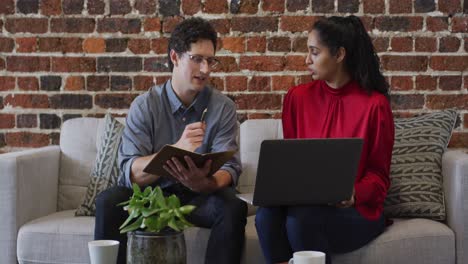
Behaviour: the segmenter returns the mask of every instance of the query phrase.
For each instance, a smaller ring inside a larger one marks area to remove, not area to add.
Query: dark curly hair
[[[351,76],[355,80],[366,90],[370,92],[374,90],[383,94],[389,99],[389,85],[380,70],[380,63],[378,55],[376,53],[370,37],[367,32],[362,22],[358,17],[352,15],[345,17],[337,17],[335,16],[319,20],[312,26],[311,31],[316,30],[319,36],[321,43],[328,47],[332,55],[335,55],[340,47],[344,48],[346,52],[345,61],[345,65]]]
[[[217,38],[217,34],[212,25],[207,21],[201,18],[188,18],[181,22],[176,27],[173,31],[169,40],[168,49],[168,63],[170,71],[172,72],[174,66],[170,58],[170,51],[173,50],[179,55],[191,49],[191,44],[196,42],[202,39],[205,40],[210,40],[213,44],[215,50],[216,50]]]

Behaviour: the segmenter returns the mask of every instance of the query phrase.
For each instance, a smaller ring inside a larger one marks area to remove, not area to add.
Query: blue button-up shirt
[[[217,152],[231,150],[238,150],[238,144],[236,140],[238,127],[237,123],[236,108],[234,102],[218,91],[206,86],[197,96],[189,107],[185,107],[175,93],[169,80],[165,84],[153,87],[147,92],[137,97],[132,103],[126,119],[126,125],[122,137],[122,142],[119,149],[119,162],[121,173],[119,180],[120,185],[131,187],[130,175],[133,162],[136,158],[153,154],[157,152],[166,144],[175,144],[180,138],[185,128],[188,124],[200,121],[203,111],[208,109],[205,117],[206,125],[205,134],[202,145],[194,151],[201,153]],[[239,152],[220,168],[231,173],[233,186],[237,185],[238,180],[241,170]],[[162,187],[166,187],[175,183],[174,179],[162,177],[155,183]]]

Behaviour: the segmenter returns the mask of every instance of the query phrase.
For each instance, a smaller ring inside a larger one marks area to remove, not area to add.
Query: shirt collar
[[[211,93],[211,89],[209,87],[205,86],[203,90],[196,96],[194,101],[192,103],[187,109],[193,107],[196,112],[201,113],[203,112],[206,107],[207,107],[209,98]],[[183,105],[173,89],[172,85],[171,80],[168,80],[164,86],[168,97],[171,109],[171,111],[173,114],[179,110]]]

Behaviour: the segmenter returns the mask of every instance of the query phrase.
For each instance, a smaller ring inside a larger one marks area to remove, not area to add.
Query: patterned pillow
[[[90,181],[83,203],[78,208],[75,213],[75,216],[93,216],[95,213],[95,197],[101,192],[117,184],[117,180],[120,172],[118,164],[118,149],[121,141],[121,137],[124,127],[124,125],[119,122],[108,113],[105,117],[105,128],[102,135],[100,135],[101,139],[101,143],[98,149],[97,155],[94,166],[90,176]]]
[[[453,129],[456,122],[457,114],[456,110],[445,110],[415,117],[395,119],[395,142],[394,146],[390,172],[391,184],[384,206],[385,215],[389,217],[422,217],[437,220],[445,220],[445,210],[441,170],[442,155],[446,149]]]

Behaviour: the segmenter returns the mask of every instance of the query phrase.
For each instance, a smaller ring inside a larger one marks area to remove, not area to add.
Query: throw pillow
[[[90,180],[83,203],[79,206],[75,213],[75,216],[93,216],[95,213],[95,197],[101,192],[117,184],[117,180],[119,176],[120,172],[118,164],[118,149],[121,141],[121,137],[124,127],[124,125],[119,122],[108,113],[105,117],[105,128],[103,132],[100,136],[102,140],[98,150],[94,166],[90,176]]]
[[[385,215],[389,217],[420,217],[441,220],[445,220],[445,209],[441,170],[442,156],[446,149],[456,121],[457,115],[456,111],[451,109],[409,118],[401,118],[395,119],[395,142],[392,157],[390,177],[391,183],[384,206]]]

